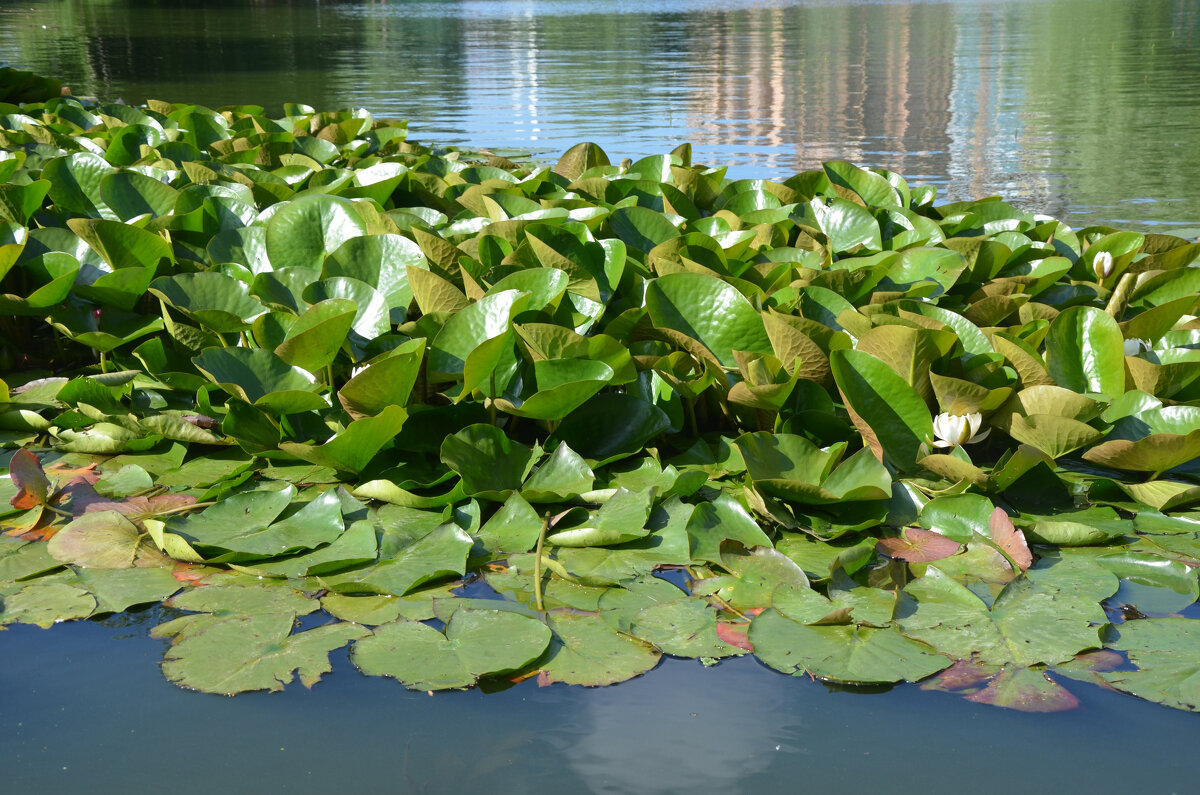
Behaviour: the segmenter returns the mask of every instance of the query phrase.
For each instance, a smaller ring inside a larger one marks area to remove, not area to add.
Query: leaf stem
[[[534,570],[534,586],[535,609],[540,612],[544,612],[544,608],[541,579],[542,573],[542,557],[545,539],[550,523],[550,516],[548,513],[544,518],[539,535],[535,553]]]
[[[210,507],[216,504],[215,500],[208,502],[199,502],[168,509],[162,511],[156,512],[155,516],[163,516],[204,508]]]
[[[494,369],[489,376],[490,387],[489,392],[489,414],[490,424],[495,428],[497,424],[497,412],[495,404],[496,393],[495,374]]]
[[[750,621],[750,618],[740,611],[735,608],[715,593],[712,593],[703,598],[713,601],[712,602],[721,609],[725,610],[737,616],[746,621]],[[697,580],[701,579],[690,565],[689,567],[684,567],[689,576],[693,580]]]

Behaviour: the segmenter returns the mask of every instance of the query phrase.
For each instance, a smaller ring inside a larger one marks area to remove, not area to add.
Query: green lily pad
[[[304,686],[310,687],[332,669],[328,657],[330,652],[368,634],[370,630],[359,625],[344,623],[332,624],[293,634],[295,614],[287,612],[272,612],[233,617],[207,617],[203,622],[190,625],[188,631],[176,638],[167,651],[162,670],[169,680],[183,687],[204,692],[227,695],[256,690],[280,691],[298,675]]]
[[[613,629],[598,616],[575,614],[564,611],[553,611],[549,617],[549,624],[554,633],[546,660],[541,666],[542,678],[547,682],[559,682],[592,686],[606,685],[628,680],[653,668],[660,658],[659,652],[647,643]]]
[[[350,657],[364,674],[393,676],[412,690],[460,689],[472,686],[481,676],[498,675],[523,669],[540,657],[550,643],[551,632],[545,623],[514,612],[460,608],[454,612],[446,626],[445,634],[418,622],[402,620],[376,628],[371,636],[356,641]]]
[[[1039,591],[1025,578],[1016,579],[1002,592],[990,609],[978,596],[931,565],[924,576],[904,588],[906,600],[898,610],[897,624],[905,635],[927,643],[954,659],[967,659],[976,656],[981,662],[996,665],[1014,664],[1024,666],[1045,663],[1065,662],[1081,651],[1100,646],[1099,629],[1107,621],[1104,612],[1095,601],[1067,593],[1052,594]]]
[[[107,569],[119,569],[132,567],[140,544],[140,535],[137,527],[117,511],[99,511],[86,514],[72,521],[52,537],[47,546],[47,550],[55,559],[80,566]]]
[[[352,238],[366,235],[369,230],[350,200],[326,194],[317,194],[303,197],[290,202],[272,216],[267,225],[266,244],[269,257],[274,268],[301,267],[320,272],[326,257]]]
[[[1126,652],[1137,667],[1136,671],[1115,671],[1098,674],[1111,686],[1124,692],[1178,709],[1200,712],[1200,620],[1172,617],[1130,621],[1112,628],[1106,638],[1106,646]]]
[[[646,305],[656,324],[678,331],[699,341],[727,367],[736,366],[732,353],[734,349],[760,353],[773,353],[771,343],[760,315],[736,288],[718,279],[700,274],[680,273],[660,277],[647,284]]]
[[[58,622],[87,617],[95,611],[97,604],[95,599],[87,590],[60,582],[35,582],[14,593],[0,598],[0,626],[11,623],[34,624],[46,630]]]
[[[951,660],[890,628],[882,629],[848,626],[813,626],[795,622],[773,609],[767,609],[754,619],[750,627],[749,638],[754,647],[755,656],[774,669],[794,675],[808,674],[833,681],[864,684],[920,680],[950,666]]]

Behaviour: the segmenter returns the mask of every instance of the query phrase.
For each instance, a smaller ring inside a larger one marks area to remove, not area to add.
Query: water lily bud
[[[1092,264],[1093,270],[1098,279],[1102,281],[1112,273],[1114,261],[1111,252],[1103,251],[1096,254]]]
[[[990,429],[984,429],[982,433],[978,432],[983,421],[981,413],[976,412],[964,416],[947,413],[940,413],[934,418],[933,425],[935,438],[933,443],[935,447],[948,448],[980,441],[988,436]]]
[[[1124,354],[1127,356],[1136,356],[1143,352],[1151,350],[1152,346],[1149,340],[1137,338],[1132,338],[1124,340]]]

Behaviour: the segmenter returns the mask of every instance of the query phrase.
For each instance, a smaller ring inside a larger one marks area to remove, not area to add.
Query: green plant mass
[[[994,198],[946,204],[897,174],[834,161],[781,182],[726,179],[724,168],[693,164],[690,146],[618,166],[595,144],[576,145],[554,163],[421,145],[364,111],[324,112],[289,104],[277,118],[259,108],[107,104],[68,97],[0,106],[0,445],[0,623],[52,624],[162,602],[165,676],[182,687],[227,694],[318,681],[342,646],[359,670],[426,691],[522,681],[609,685],[650,671],[664,654],[705,661],[752,653],[778,671],[851,685],[914,682],[1017,710],[1060,710],[1076,703],[1063,679],[1090,681],[1179,709],[1200,710],[1197,568],[1200,564],[1200,242],[1099,227],[1078,230]]]

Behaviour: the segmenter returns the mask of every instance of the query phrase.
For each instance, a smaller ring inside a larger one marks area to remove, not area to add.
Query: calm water
[[[744,658],[707,670],[695,661],[670,661],[632,682],[597,690],[559,685],[539,689],[532,680],[501,693],[414,693],[393,682],[360,676],[339,652],[334,673],[308,691],[295,684],[284,694],[249,694],[228,698],[190,693],[167,683],[157,668],[165,644],[145,637],[145,626],[84,622],[46,630],[22,626],[0,633],[0,749],[4,791],[16,793],[110,792],[235,793],[421,792],[554,793],[790,793],[804,791],[918,793],[1194,793],[1197,716],[1068,682],[1083,704],[1073,712],[1036,716],[991,708],[910,686],[883,693],[833,692],[805,678],[785,677]]]
[[[382,116],[409,118],[418,139],[558,153],[579,140],[595,140],[616,157],[661,153],[689,139],[703,160],[733,164],[734,175],[782,177],[834,157],[890,168],[960,199],[998,193],[1080,225],[1102,222],[1200,232],[1200,3],[1190,0],[1013,0],[1009,2],[716,2],[585,0],[422,2],[0,2],[0,60],[61,77],[77,93],[142,101],[150,97],[209,104],[306,102],[319,107],[364,106]],[[294,684],[285,695],[251,694],[228,699],[189,693],[166,683],[158,669],[164,644],[148,638],[141,617],[0,632],[0,764],[4,790],[25,793],[139,789],[324,792],[353,785],[366,791],[627,792],[889,791],[894,792],[1195,792],[1196,717],[1068,681],[1083,707],[1071,713],[1030,717],[908,687],[873,694],[838,692],[739,659],[708,670],[693,662],[670,661],[636,681],[600,690],[524,684],[501,693],[421,694],[357,674],[339,652],[334,673],[310,692]]]
[[[1067,217],[1075,226],[1106,222],[1140,228],[1174,226],[1186,234],[1200,233],[1200,4],[1193,0],[889,0],[853,2],[786,0],[392,0],[388,2],[182,2],[178,0],[0,0],[0,59],[59,76],[78,93],[142,101],[150,97],[207,104],[306,102],[319,107],[364,106],[384,116],[408,118],[421,140],[560,152],[580,140],[596,140],[615,158],[664,152],[688,139],[706,162],[732,163],[735,176],[786,176],[834,157],[894,169],[957,200],[999,193],[1029,208]]]

